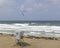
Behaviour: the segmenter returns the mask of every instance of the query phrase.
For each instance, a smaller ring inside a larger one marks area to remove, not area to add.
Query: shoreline
[[[60,37],[49,35],[29,35],[25,34],[24,37],[26,38],[30,38],[34,39],[32,38],[39,39],[45,39],[56,40],[60,40]],[[0,35],[7,35],[14,36],[16,35],[12,33],[10,34],[6,32],[7,33],[1,33],[0,31]]]

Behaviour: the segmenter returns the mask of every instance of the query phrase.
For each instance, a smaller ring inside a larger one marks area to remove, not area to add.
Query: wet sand
[[[16,44],[15,36],[5,35],[0,35],[0,48],[60,48],[60,40],[51,40],[47,39],[49,40],[43,39],[34,39],[28,38],[24,38],[24,42],[23,40],[22,45],[20,43]]]

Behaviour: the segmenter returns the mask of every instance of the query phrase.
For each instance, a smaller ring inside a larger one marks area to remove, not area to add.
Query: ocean
[[[43,34],[44,35],[48,35],[53,36],[60,37],[60,21],[0,21],[0,33],[12,34],[16,34],[14,33],[24,31],[25,34],[28,35],[26,34],[33,35],[39,35]]]

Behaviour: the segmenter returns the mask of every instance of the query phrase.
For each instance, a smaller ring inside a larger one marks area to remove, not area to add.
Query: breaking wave
[[[31,26],[29,23],[22,24],[24,23],[16,23],[12,24],[0,24],[0,33],[15,34],[16,31],[20,32],[21,31],[25,31],[25,34],[29,34],[33,35],[38,34],[36,35],[43,34],[51,35],[55,34],[55,35],[60,37],[60,26],[56,26],[52,25],[54,26],[46,25],[41,25],[37,26],[33,24],[36,24],[34,23],[33,22]]]

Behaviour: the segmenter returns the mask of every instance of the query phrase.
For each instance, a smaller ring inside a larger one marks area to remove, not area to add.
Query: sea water
[[[58,36],[56,37],[60,37],[60,21],[0,21],[0,33],[13,34],[15,34],[15,32],[19,32],[24,31],[26,33],[24,34],[36,35],[36,34],[39,35],[44,34],[53,36],[52,35]]]

